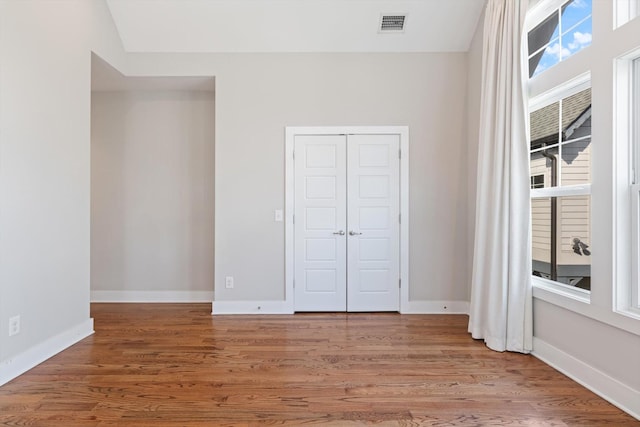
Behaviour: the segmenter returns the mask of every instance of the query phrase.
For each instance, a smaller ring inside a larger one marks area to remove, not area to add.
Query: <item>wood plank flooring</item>
[[[94,304],[95,334],[0,388],[0,425],[39,426],[192,426],[315,425],[351,426],[360,425],[399,426],[639,426],[640,422],[531,356],[493,352],[467,334],[467,316],[446,315],[350,314],[300,314],[293,316],[210,316],[210,304]]]

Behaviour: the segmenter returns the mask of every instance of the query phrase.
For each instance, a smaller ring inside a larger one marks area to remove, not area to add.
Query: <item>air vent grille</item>
[[[406,15],[401,15],[395,14],[397,15],[382,15],[381,20],[380,31],[385,32],[394,32],[403,31],[405,22]]]

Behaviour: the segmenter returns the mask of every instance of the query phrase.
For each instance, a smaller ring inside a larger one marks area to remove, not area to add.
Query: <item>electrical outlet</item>
[[[17,335],[20,331],[20,315],[12,317],[9,320],[9,336]]]
[[[225,287],[228,289],[234,288],[234,280],[233,276],[226,276],[225,279]]]

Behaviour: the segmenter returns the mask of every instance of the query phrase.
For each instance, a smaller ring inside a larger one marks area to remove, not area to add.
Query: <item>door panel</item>
[[[296,311],[346,311],[346,305],[346,217],[346,137],[342,135],[323,135],[319,136],[296,136],[294,144],[295,160],[295,219],[294,228],[295,240],[294,303]],[[343,234],[334,234],[342,230]]]
[[[347,221],[349,233],[347,247],[347,311],[399,311],[399,135],[349,135],[347,146]]]

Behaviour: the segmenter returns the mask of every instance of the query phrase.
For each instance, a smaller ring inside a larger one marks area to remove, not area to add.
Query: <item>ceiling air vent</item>
[[[400,32],[404,31],[404,27],[406,15],[397,14],[391,15],[385,15],[387,14],[381,16],[379,32]]]

